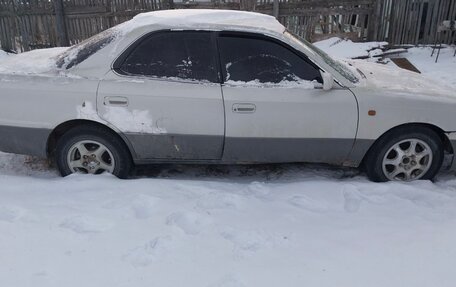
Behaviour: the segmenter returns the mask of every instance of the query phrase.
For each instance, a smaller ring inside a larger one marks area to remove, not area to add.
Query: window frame
[[[135,40],[116,58],[112,65],[112,70],[120,76],[162,81],[177,82],[192,83],[196,84],[200,83],[209,84],[221,84],[221,79],[222,77],[220,68],[219,59],[216,42],[216,35],[214,31],[204,30],[182,30],[164,29],[146,33]],[[174,78],[152,76],[152,75],[131,74],[124,71],[121,68],[122,65],[129,56],[135,51],[137,47],[145,41],[152,37],[162,34],[166,34],[171,33],[175,34],[180,33],[204,33],[209,35],[211,44],[210,48],[210,52],[214,66],[215,72],[215,81],[205,80],[200,80],[179,78],[173,77]]]
[[[216,40],[219,68],[219,73],[221,84],[225,84],[225,78],[223,70],[224,68],[222,64],[221,53],[220,47],[218,41],[218,39],[226,35],[234,37],[238,37],[250,39],[257,39],[275,43],[291,52],[307,63],[314,68],[320,73],[324,71],[320,67],[310,60],[308,56],[301,51],[287,44],[280,40],[270,36],[253,32],[236,31],[232,31],[226,30],[228,31],[220,31],[216,32]],[[323,82],[323,79],[320,80]]]
[[[258,39],[275,43],[290,51],[321,73],[324,70],[316,64],[303,52],[276,38],[263,34],[253,32],[225,30],[223,31],[199,30],[182,30],[164,29],[150,32],[144,34],[132,42],[114,61],[111,68],[117,75],[127,77],[174,82],[194,83],[195,84],[201,83],[208,84],[225,84],[220,49],[218,39],[226,35],[236,37],[241,37],[251,39]],[[216,82],[177,78],[156,77],[151,76],[127,73],[121,70],[121,65],[142,42],[153,36],[164,33],[209,33],[211,40],[211,52],[216,71]]]

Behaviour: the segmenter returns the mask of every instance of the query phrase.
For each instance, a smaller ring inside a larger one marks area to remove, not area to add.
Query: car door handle
[[[126,97],[114,96],[109,96],[104,98],[104,105],[111,106],[124,106],[122,107],[128,106],[128,100]]]
[[[254,104],[248,103],[235,103],[237,104],[233,104],[232,109],[233,112],[238,113],[253,113],[256,111],[256,107]]]

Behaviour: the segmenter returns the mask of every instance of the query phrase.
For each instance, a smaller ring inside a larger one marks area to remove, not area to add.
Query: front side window
[[[308,62],[289,49],[280,44],[264,38],[249,37],[236,35],[222,35],[218,39],[222,69],[224,81],[228,82],[232,81],[237,82],[251,82],[273,84],[277,84],[287,82],[310,82],[315,81],[322,82],[321,75],[318,69],[312,64]]]
[[[182,79],[202,81],[217,82],[217,72],[214,57],[212,41],[210,32],[172,31],[168,31],[150,35],[145,39],[140,42],[126,58],[120,66],[120,71],[125,74],[147,76],[158,78]]]
[[[336,60],[331,57],[326,53],[314,45],[308,42],[303,38],[297,35],[293,34],[289,32],[286,32],[285,35],[286,36],[296,43],[307,49],[320,56],[322,60],[351,82],[355,84],[359,82],[359,79],[351,70],[346,64],[340,61]]]

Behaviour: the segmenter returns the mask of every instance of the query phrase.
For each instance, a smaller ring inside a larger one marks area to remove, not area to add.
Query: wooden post
[[[107,7],[107,11],[109,16],[107,17],[108,27],[110,28],[114,26],[115,24],[114,20],[114,16],[113,16],[116,11],[113,9],[112,0],[107,0],[106,5]]]
[[[279,0],[274,0],[273,3],[273,15],[277,20],[279,16]]]
[[[63,0],[54,0],[54,6],[56,21],[56,29],[58,41],[58,45],[61,46],[69,46],[70,43],[69,43],[65,21],[63,2]]]
[[[16,20],[17,10],[14,1],[11,1],[11,6],[13,14],[14,15],[7,17],[9,18],[5,18],[5,21],[9,22],[9,27],[5,27],[5,30],[9,29],[9,31],[7,31],[7,35],[11,36],[8,40],[9,44],[10,44],[8,49],[15,52],[20,52],[19,50],[23,49],[21,48],[23,47],[18,47],[16,46],[16,42],[14,39],[18,29],[17,28]]]
[[[174,6],[174,1],[172,0],[166,0],[166,8],[164,9],[172,9],[176,8]]]
[[[380,8],[383,0],[376,0],[372,2],[372,6],[373,6],[369,15],[368,16],[368,25],[367,30],[368,28],[368,33],[367,37],[368,41],[377,41],[378,35],[379,25],[385,24],[383,20],[381,24],[379,22],[382,18],[380,14],[381,14]]]
[[[240,0],[240,9],[246,11],[254,11],[255,9],[256,0]]]

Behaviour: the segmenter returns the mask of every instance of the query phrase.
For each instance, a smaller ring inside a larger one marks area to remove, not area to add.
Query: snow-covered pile
[[[2,50],[0,50],[0,60],[4,60],[4,58],[8,57],[10,54]]]
[[[333,37],[326,40],[320,41],[313,44],[327,53],[334,57],[341,58],[348,58],[365,57],[378,55],[382,51],[381,49],[389,43],[385,42],[360,42],[356,43],[348,39],[342,39],[337,37]]]

